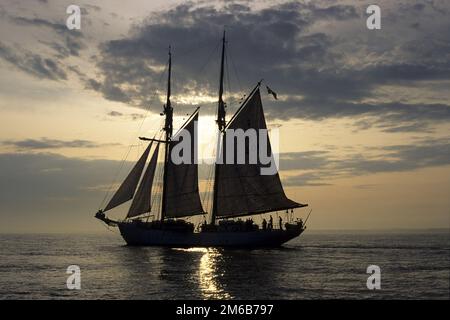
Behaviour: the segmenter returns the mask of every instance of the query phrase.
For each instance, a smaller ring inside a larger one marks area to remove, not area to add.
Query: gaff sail
[[[215,196],[216,206],[216,217],[232,217],[249,215],[267,212],[296,208],[306,206],[291,200],[286,196],[281,183],[278,172],[272,175],[262,175],[261,170],[265,165],[261,164],[259,152],[257,152],[257,160],[255,164],[246,163],[237,165],[235,160],[232,164],[226,164],[226,141],[227,131],[231,129],[241,129],[245,131],[248,129],[254,129],[258,132],[259,129],[267,129],[259,89],[257,89],[231,120],[223,134],[222,153],[223,164],[217,163],[217,187]],[[267,154],[273,157],[269,140],[267,143]],[[246,140],[245,151],[247,155],[250,147]],[[259,150],[261,142],[258,134],[257,150]],[[236,155],[237,144],[233,143],[234,151],[233,155]]]
[[[168,145],[169,149],[169,155],[166,168],[167,172],[166,189],[165,216],[170,218],[190,216],[204,213],[200,198],[198,182],[197,146],[197,140],[196,127],[198,119],[198,109],[188,120],[182,128],[171,140]],[[183,142],[184,137],[180,137],[181,130],[186,130],[190,137],[190,158],[187,163],[175,164],[172,159],[172,152],[177,145]]]

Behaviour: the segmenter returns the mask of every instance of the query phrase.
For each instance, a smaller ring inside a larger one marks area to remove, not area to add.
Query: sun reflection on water
[[[231,299],[232,297],[225,289],[223,282],[220,281],[224,275],[223,269],[222,272],[220,266],[223,256],[219,249],[211,248],[190,248],[188,249],[178,249],[187,252],[197,252],[202,253],[198,270],[198,282],[202,294],[205,299]]]

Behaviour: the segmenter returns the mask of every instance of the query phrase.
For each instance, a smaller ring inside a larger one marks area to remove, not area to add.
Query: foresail
[[[188,216],[204,213],[200,199],[198,183],[198,171],[196,141],[196,126],[198,119],[198,111],[188,120],[183,129],[174,136],[169,144],[169,158],[166,168],[167,172],[166,191],[166,199],[165,216],[169,218]],[[190,142],[190,158],[188,163],[174,163],[173,157],[179,148],[179,144],[183,142],[186,135],[181,133],[189,133],[191,138]]]
[[[156,169],[159,150],[159,142],[153,154],[151,159],[144,174],[138,189],[134,197],[127,216],[129,218],[137,216],[151,211],[151,195],[152,187]]]
[[[143,170],[151,147],[151,143],[146,149],[138,161],[120,186],[107,205],[103,211],[107,211],[114,208],[130,200],[133,196],[139,182]]]
[[[272,175],[261,175],[261,168],[268,167],[260,163],[259,151],[256,164],[248,164],[247,159],[245,164],[226,164],[226,137],[230,130],[241,129],[245,131],[248,129],[267,129],[259,89],[258,89],[242,108],[238,112],[232,119],[225,132],[223,139],[223,158],[224,164],[215,164],[218,166],[217,177],[218,181],[216,199],[217,217],[225,217],[240,216],[274,211],[295,208],[304,206],[287,198],[283,189],[278,172]],[[267,154],[271,155],[271,150],[270,141],[267,141]],[[246,141],[245,150],[247,155],[249,152],[249,143]],[[234,142],[234,155],[236,155],[237,144]],[[260,147],[259,135],[258,140],[257,151]]]

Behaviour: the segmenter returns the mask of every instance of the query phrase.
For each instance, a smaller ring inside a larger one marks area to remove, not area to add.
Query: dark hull
[[[305,230],[299,227],[293,227],[286,230],[269,230],[239,231],[213,231],[195,232],[175,230],[147,228],[141,225],[133,223],[119,223],[118,226],[122,236],[128,245],[137,246],[156,246],[179,247],[227,247],[244,248],[267,247],[277,247],[290,240],[300,235]]]

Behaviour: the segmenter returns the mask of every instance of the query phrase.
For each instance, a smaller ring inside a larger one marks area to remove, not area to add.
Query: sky
[[[158,132],[163,120],[160,114],[164,102],[168,45],[173,51],[173,99],[176,128],[196,107],[200,106],[200,157],[210,157],[214,143],[214,116],[217,103],[221,35],[225,27],[227,34],[227,52],[225,86],[228,120],[238,107],[240,99],[262,78],[279,96],[276,101],[263,90],[263,102],[269,127],[279,129],[280,174],[287,195],[295,201],[309,204],[309,208],[296,211],[303,218],[313,208],[309,224],[310,229],[367,229],[450,228],[450,2],[435,0],[376,1],[381,9],[381,30],[368,30],[366,8],[373,2],[356,0],[280,1],[118,1],[0,0],[0,232],[91,232],[105,230],[92,216],[100,208],[111,185],[121,179],[146,146],[136,138],[142,135],[152,136]],[[71,3],[81,7],[81,30],[68,30],[66,9]],[[116,217],[125,216],[126,205],[111,214]]]

